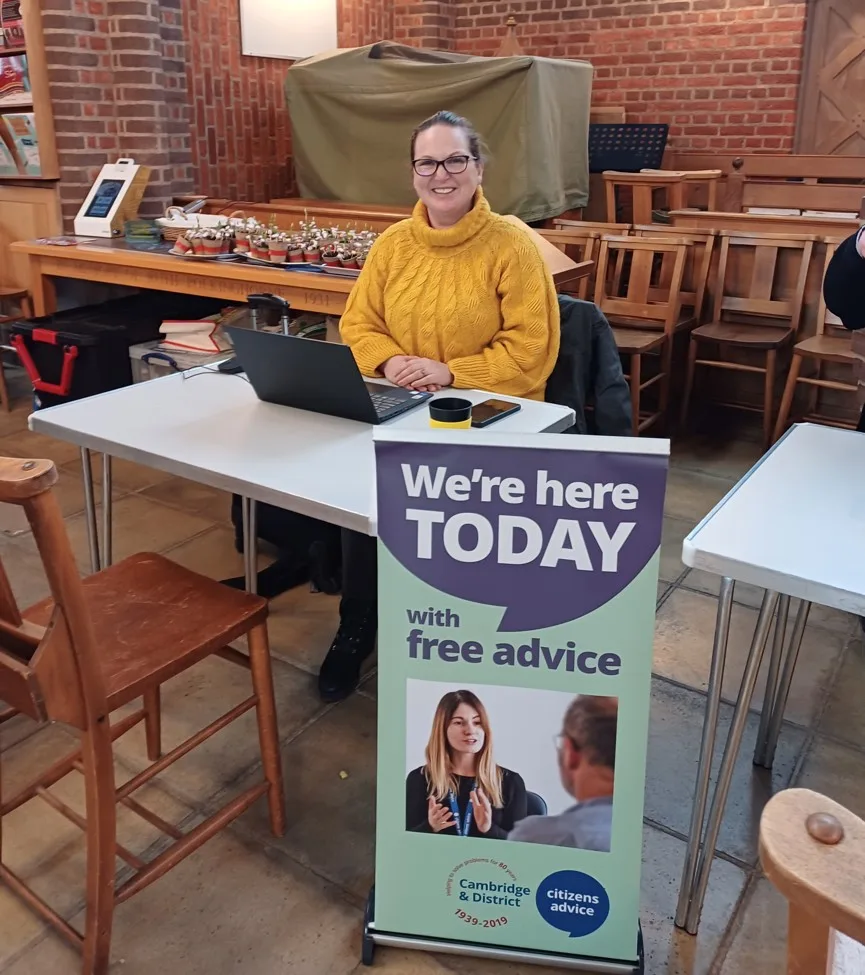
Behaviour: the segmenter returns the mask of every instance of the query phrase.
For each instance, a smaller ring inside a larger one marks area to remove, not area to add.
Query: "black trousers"
[[[377,599],[377,538],[344,529],[342,529],[342,555],[343,559],[342,574],[342,591],[344,600],[355,600],[375,603]]]
[[[863,407],[859,420],[857,427],[858,432],[865,432],[865,407]]]

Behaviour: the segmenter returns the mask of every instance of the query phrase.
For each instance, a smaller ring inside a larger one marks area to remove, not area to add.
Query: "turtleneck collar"
[[[482,188],[478,186],[472,209],[455,224],[449,228],[435,229],[431,227],[426,206],[419,200],[414,207],[411,220],[415,237],[422,244],[433,249],[455,247],[466,243],[491,224],[493,217],[490,206],[484,195]]]

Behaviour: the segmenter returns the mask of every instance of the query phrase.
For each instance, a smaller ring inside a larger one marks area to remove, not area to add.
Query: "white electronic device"
[[[150,175],[150,169],[136,164],[132,158],[120,158],[116,163],[104,165],[74,220],[74,231],[77,236],[98,237],[113,237],[122,234],[125,221],[135,219]]]

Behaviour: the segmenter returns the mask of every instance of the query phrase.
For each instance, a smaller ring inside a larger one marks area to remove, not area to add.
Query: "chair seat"
[[[860,359],[852,350],[852,337],[838,337],[823,335],[817,335],[806,339],[796,344],[794,348],[795,352],[804,356],[840,362],[856,363]]]
[[[665,340],[665,333],[661,331],[654,331],[627,327],[625,328],[613,327],[612,331],[618,350],[625,353],[643,353],[661,346]]]
[[[16,288],[12,287],[0,286],[0,300],[16,300],[22,298],[26,298],[29,292],[25,289]]]
[[[715,322],[698,327],[691,332],[693,338],[756,349],[775,349],[789,341],[793,335],[793,329],[789,328],[722,322]]]
[[[96,647],[111,711],[138,697],[143,690],[160,684],[264,622],[269,609],[265,599],[228,587],[185,568],[159,555],[143,552],[82,580],[93,627]],[[46,599],[21,613],[25,619],[39,625],[48,625],[54,606],[52,599]]]

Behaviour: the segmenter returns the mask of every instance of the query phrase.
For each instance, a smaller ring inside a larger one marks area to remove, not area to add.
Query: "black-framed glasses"
[[[416,174],[422,177],[433,177],[441,166],[447,174],[456,175],[465,172],[469,163],[474,157],[470,155],[459,154],[450,156],[442,161],[429,158],[422,158],[413,160],[412,165]]]

